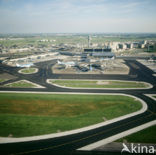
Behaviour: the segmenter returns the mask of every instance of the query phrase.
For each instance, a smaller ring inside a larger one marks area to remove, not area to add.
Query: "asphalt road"
[[[103,139],[117,134],[130,129],[141,125],[156,119],[156,102],[143,94],[156,94],[156,77],[153,76],[154,72],[146,67],[135,60],[127,60],[126,58],[125,63],[130,67],[130,71],[129,75],[69,75],[65,75],[53,74],[51,71],[51,66],[56,62],[55,60],[36,64],[37,67],[39,67],[39,72],[35,74],[31,75],[23,75],[18,73],[19,68],[10,67],[0,64],[0,73],[6,72],[10,74],[19,77],[13,81],[24,79],[31,81],[46,87],[45,89],[25,88],[0,88],[1,91],[21,91],[58,92],[71,92],[94,93],[120,93],[129,94],[140,98],[146,102],[148,106],[148,110],[145,112],[136,116],[129,118],[95,129],[67,136],[42,140],[27,142],[18,143],[2,144],[0,146],[0,153],[5,154],[60,154],[58,153],[65,154],[102,154],[105,152],[84,152],[76,151],[76,149]],[[132,90],[106,90],[76,89],[72,90],[72,89],[61,88],[47,84],[45,79],[50,79],[57,78],[62,79],[76,79],[74,78],[83,79],[100,79],[119,80],[142,81],[150,83],[154,86],[150,89]],[[105,153],[106,154],[113,154],[111,153]]]

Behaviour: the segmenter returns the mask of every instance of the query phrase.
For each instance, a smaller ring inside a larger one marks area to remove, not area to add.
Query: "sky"
[[[122,33],[126,32],[131,33],[142,33],[149,32],[156,33],[156,0],[0,0],[0,33]]]

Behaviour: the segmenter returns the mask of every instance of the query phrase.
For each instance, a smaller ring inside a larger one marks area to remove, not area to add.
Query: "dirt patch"
[[[17,77],[9,74],[7,73],[3,73],[1,74],[0,75],[0,79],[8,79],[6,80],[16,79]]]
[[[97,81],[97,83],[95,84],[100,85],[109,85],[111,83],[108,81]]]

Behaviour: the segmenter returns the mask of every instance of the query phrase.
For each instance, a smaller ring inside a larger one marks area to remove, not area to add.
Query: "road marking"
[[[105,145],[119,139],[129,135],[133,133],[135,133],[139,131],[147,128],[151,126],[156,125],[156,120],[155,120],[153,121],[152,121],[137,127],[131,129],[118,134],[107,138],[99,141],[92,144],[90,144],[79,149],[77,150],[80,150],[89,151],[97,148],[103,145]]]
[[[144,94],[144,95],[149,97],[156,101],[156,98],[152,96],[156,96],[156,94]]]
[[[148,111],[154,115],[156,115],[156,113],[155,113],[150,110],[146,110]]]

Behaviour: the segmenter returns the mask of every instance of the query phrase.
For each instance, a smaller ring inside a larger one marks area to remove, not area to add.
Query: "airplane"
[[[77,64],[73,61],[66,62],[62,62],[58,60],[57,63],[60,65],[65,65],[67,67],[71,67],[76,65]]]
[[[21,65],[17,63],[16,66],[19,67],[30,67],[34,65],[33,63],[25,64],[21,64]]]

